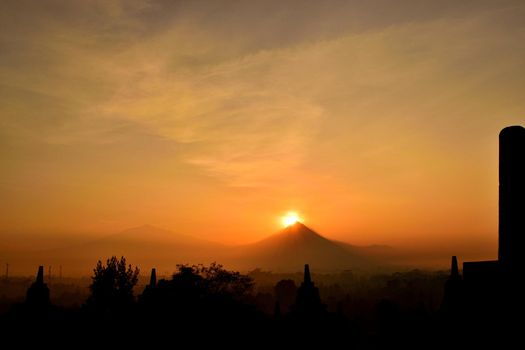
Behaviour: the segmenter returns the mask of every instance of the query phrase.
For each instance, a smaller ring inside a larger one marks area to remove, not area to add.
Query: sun
[[[292,225],[302,220],[296,212],[289,212],[284,216],[282,218],[282,223],[284,227],[287,227]]]

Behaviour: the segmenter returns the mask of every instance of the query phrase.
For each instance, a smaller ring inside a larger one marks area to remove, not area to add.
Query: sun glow
[[[302,220],[298,215],[296,212],[289,212],[284,216],[282,218],[282,223],[284,227],[287,227],[292,225],[296,223],[297,222]]]

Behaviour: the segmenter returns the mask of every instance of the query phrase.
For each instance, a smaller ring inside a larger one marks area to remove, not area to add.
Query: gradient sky
[[[290,209],[299,212],[305,223],[326,236],[357,244],[430,245],[437,248],[450,242],[494,256],[496,251],[498,133],[503,126],[525,123],[525,5],[524,1],[390,0],[344,1],[225,1],[108,1],[2,0],[0,8],[0,230],[107,234],[147,223],[216,241],[242,243],[260,239],[280,229],[280,217]]]

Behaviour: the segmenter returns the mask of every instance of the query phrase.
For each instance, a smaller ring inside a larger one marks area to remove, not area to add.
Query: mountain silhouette
[[[316,270],[333,271],[347,269],[367,269],[375,265],[374,260],[361,253],[359,248],[327,239],[302,223],[296,223],[269,237],[253,244],[242,246],[237,259],[253,268],[257,267],[277,271],[299,271],[306,262],[316,267]]]
[[[239,246],[228,246],[148,225],[139,226],[100,238],[81,243],[65,244],[61,247],[29,252],[21,252],[8,258],[19,271],[23,270],[32,271],[35,265],[53,266],[55,273],[60,265],[65,275],[89,274],[99,259],[103,261],[112,256],[125,256],[129,262],[139,266],[146,271],[155,266],[161,274],[171,274],[175,269],[177,264],[208,264],[215,261],[228,268],[246,271],[258,268],[280,272],[298,272],[306,262],[316,267],[316,271],[332,271],[368,269],[376,264],[385,255],[374,253],[389,248],[361,247],[328,239],[298,221],[269,237],[255,243]]]
[[[31,261],[36,259],[44,264],[57,266],[62,265],[65,273],[84,274],[89,274],[99,259],[103,261],[112,256],[125,256],[129,262],[146,269],[157,267],[161,273],[173,273],[177,264],[190,264],[209,263],[215,260],[219,261],[225,251],[225,246],[218,243],[208,241],[149,225],[144,225],[125,230],[121,232],[83,243],[49,250],[45,250],[32,254]]]
[[[141,226],[127,229],[118,233],[104,237],[99,240],[88,243],[91,244],[102,244],[106,245],[110,244],[114,244],[118,246],[140,244],[154,244],[161,243],[169,245],[173,244],[194,245],[203,245],[213,244],[211,242],[187,235],[149,225],[143,225]]]

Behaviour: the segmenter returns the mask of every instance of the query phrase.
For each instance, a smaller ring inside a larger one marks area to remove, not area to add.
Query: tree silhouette
[[[287,313],[294,302],[297,292],[297,287],[294,281],[290,279],[283,279],[278,282],[274,287],[274,293],[276,301],[278,302],[280,307],[280,311]]]
[[[126,258],[121,256],[120,261],[115,255],[107,260],[105,265],[99,260],[95,268],[90,287],[91,295],[88,300],[88,305],[98,309],[107,310],[124,308],[132,304],[134,300],[133,290],[138,280],[139,270],[136,266],[133,270],[132,265],[126,265]]]
[[[242,274],[236,271],[229,271],[224,269],[223,266],[214,262],[209,267],[203,266],[198,269],[198,273],[203,276],[206,286],[207,293],[212,294],[229,295],[235,298],[241,298],[247,295],[253,288],[254,283],[251,277]]]
[[[154,324],[160,326],[168,325],[182,329],[189,327],[196,322],[203,324],[215,324],[218,328],[223,329],[229,325],[242,326],[247,324],[241,321],[253,316],[256,312],[250,303],[252,295],[253,281],[250,277],[235,271],[228,271],[218,264],[214,263],[208,266],[200,265],[177,265],[177,269],[170,279],[160,279],[156,286],[147,290],[147,294],[139,298],[138,308],[148,320],[147,328]]]

